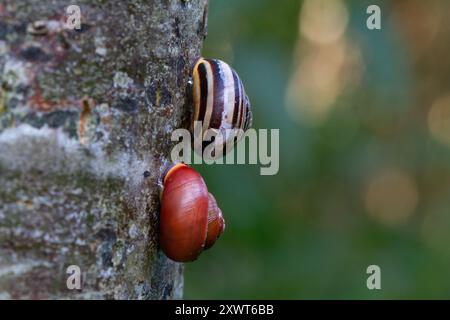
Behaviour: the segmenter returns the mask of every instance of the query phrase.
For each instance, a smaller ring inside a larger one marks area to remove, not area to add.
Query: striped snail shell
[[[160,226],[159,240],[160,246],[166,256],[175,261],[180,262],[186,262],[196,260],[203,250],[210,248],[224,231],[225,225],[224,219],[215,199],[208,191],[205,182],[199,173],[192,168],[184,164],[180,163],[170,167],[164,177],[161,201]]]
[[[203,143],[203,148],[210,143],[213,143],[220,150],[224,149],[227,144],[232,147],[225,150],[224,154],[232,148],[233,145],[242,135],[236,138],[236,134],[227,134],[226,129],[241,129],[245,131],[252,126],[252,113],[250,103],[242,82],[236,72],[226,63],[220,60],[200,58],[196,62],[192,72],[193,92],[193,114],[191,126],[191,133],[195,135],[195,122],[200,121],[202,125],[202,137],[196,141],[202,141],[207,129],[211,129],[220,133],[213,142]]]

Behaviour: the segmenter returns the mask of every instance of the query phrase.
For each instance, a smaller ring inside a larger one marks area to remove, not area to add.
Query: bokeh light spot
[[[345,4],[340,0],[306,0],[303,5],[301,12],[299,23],[300,31],[302,35],[312,42],[320,44],[329,44],[338,40],[345,33],[349,18],[349,13]]]
[[[384,169],[381,173],[375,176],[369,181],[365,196],[365,200],[366,208],[370,215],[381,223],[392,226],[399,225],[405,223],[415,210],[418,202],[418,193],[416,184],[411,176],[399,169]]]
[[[429,111],[428,116],[428,126],[431,134],[433,138],[440,142],[450,146],[450,95],[446,95],[448,96],[437,98],[432,105]]]

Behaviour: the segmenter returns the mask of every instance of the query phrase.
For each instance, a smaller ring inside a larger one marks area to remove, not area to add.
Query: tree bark
[[[0,0],[0,298],[79,299],[166,299],[182,297],[183,267],[167,258],[158,248],[159,178],[163,166],[169,161],[172,130],[185,125],[188,114],[186,103],[186,86],[191,65],[200,54],[201,45],[206,33],[207,0],[152,0],[112,1],[96,0],[76,1],[81,10],[81,30],[71,30],[64,27],[70,1]],[[79,266],[82,274],[81,289],[70,290],[67,286],[67,268],[71,265]]]

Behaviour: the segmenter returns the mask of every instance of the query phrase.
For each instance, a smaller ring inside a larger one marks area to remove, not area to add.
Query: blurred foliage
[[[421,1],[417,0],[389,1],[289,0],[211,0],[209,7],[209,32],[202,55],[226,60],[240,73],[253,106],[255,128],[280,128],[280,172],[274,176],[260,176],[258,165],[229,165],[197,166],[221,207],[226,219],[226,230],[213,249],[202,254],[198,261],[186,265],[185,298],[272,298],[276,299],[327,298],[448,298],[450,294],[450,246],[450,63],[450,25],[445,21],[450,5],[446,0]],[[369,291],[366,286],[366,267],[372,264],[380,265],[382,274],[382,290]],[[371,31],[366,28],[366,8],[371,4],[380,5],[382,14],[382,29]]]

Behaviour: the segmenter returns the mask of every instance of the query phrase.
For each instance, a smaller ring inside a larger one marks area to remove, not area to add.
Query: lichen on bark
[[[104,1],[100,0],[78,1],[82,16],[82,30],[65,29],[66,8],[71,1],[0,0],[0,298],[81,298],[152,299],[181,298],[183,281],[182,265],[171,261],[158,249],[159,177],[163,165],[169,161],[172,130],[185,125],[189,112],[186,108],[186,86],[191,65],[199,55],[206,30],[207,0],[184,1],[166,0]],[[68,265],[78,265],[83,273],[82,290],[69,290],[66,285]],[[32,32],[37,25],[40,32]]]

